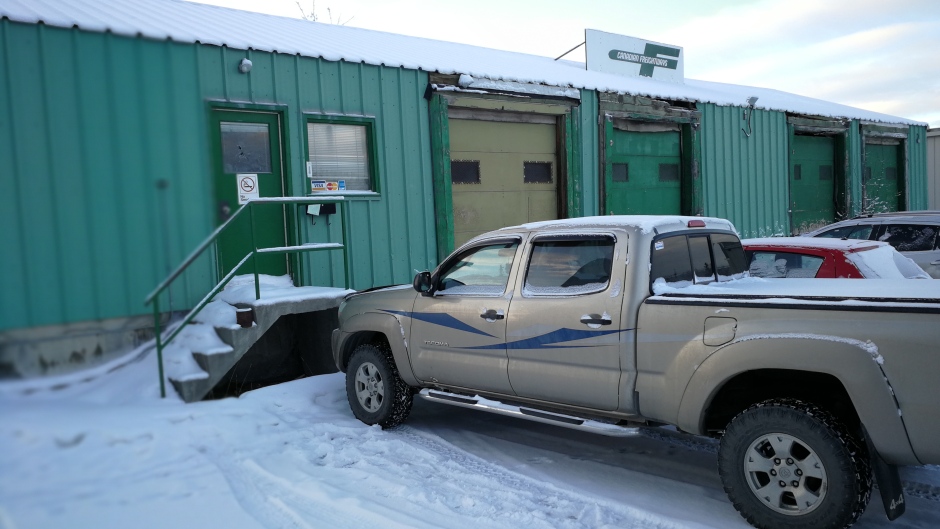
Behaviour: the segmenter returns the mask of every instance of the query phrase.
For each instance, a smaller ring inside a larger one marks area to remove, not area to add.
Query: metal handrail
[[[153,304],[155,339],[157,352],[160,384],[161,398],[165,398],[166,393],[165,388],[163,358],[163,350],[195,317],[235,276],[240,269],[250,260],[252,261],[256,300],[260,298],[259,274],[257,268],[257,253],[294,253],[307,251],[343,249],[345,283],[349,284],[348,258],[346,249],[348,223],[346,208],[342,207],[342,244],[310,245],[287,247],[257,248],[255,241],[254,217],[252,208],[253,204],[294,204],[303,205],[329,203],[344,203],[344,196],[326,196],[324,197],[271,197],[251,199],[220,226],[215,229],[198,247],[145,298],[144,305]],[[159,296],[194,262],[202,255],[235,220],[245,210],[249,211],[251,251],[228,273],[219,282],[186,316],[165,339],[161,335]]]

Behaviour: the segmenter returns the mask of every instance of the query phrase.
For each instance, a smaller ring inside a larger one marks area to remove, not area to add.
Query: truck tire
[[[734,506],[749,523],[760,529],[794,529],[801,528],[830,529],[850,527],[864,511],[869,501],[872,487],[872,473],[867,448],[859,435],[854,435],[835,416],[813,405],[794,399],[775,399],[756,404],[737,415],[730,423],[720,441],[719,454],[719,471],[725,490]]]
[[[383,429],[392,428],[401,424],[408,416],[412,407],[413,395],[412,389],[399,377],[398,372],[389,352],[371,344],[363,344],[356,348],[351,357],[346,370],[346,389],[348,402],[356,418],[368,425],[379,424]]]

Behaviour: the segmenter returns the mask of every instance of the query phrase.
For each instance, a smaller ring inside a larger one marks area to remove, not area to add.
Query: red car
[[[889,244],[877,241],[800,237],[749,238],[741,241],[748,259],[750,276],[770,278],[862,278],[874,279],[931,278],[916,263],[900,254]]]

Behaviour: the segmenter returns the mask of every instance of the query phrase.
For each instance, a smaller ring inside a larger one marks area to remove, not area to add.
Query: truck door
[[[444,263],[437,275],[434,294],[430,296],[418,296],[413,309],[411,333],[412,366],[416,375],[420,380],[512,395],[507,373],[506,336],[506,316],[510,297],[506,292],[516,252],[519,246],[519,238],[505,238],[483,241],[458,253]]]
[[[511,301],[507,326],[507,353],[509,360],[509,380],[518,396],[607,410],[617,409],[619,400],[621,315],[626,248],[625,235],[619,243],[613,234],[585,234],[540,235],[533,240],[524,259],[527,263],[521,283],[521,292],[516,292]]]

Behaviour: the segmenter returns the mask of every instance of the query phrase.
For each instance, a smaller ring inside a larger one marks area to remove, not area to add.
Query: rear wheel
[[[413,394],[412,390],[399,376],[389,351],[370,344],[364,344],[356,348],[351,357],[346,372],[346,383],[347,399],[354,415],[361,421],[369,425],[378,424],[384,428],[391,428],[404,422],[411,410]]]
[[[813,405],[792,399],[781,399],[762,402],[747,409],[732,420],[721,440],[719,451],[719,470],[725,490],[735,507],[750,524],[763,529],[791,529],[811,527],[820,529],[849,527],[863,513],[869,501],[872,485],[870,462],[864,443],[833,415]]]

